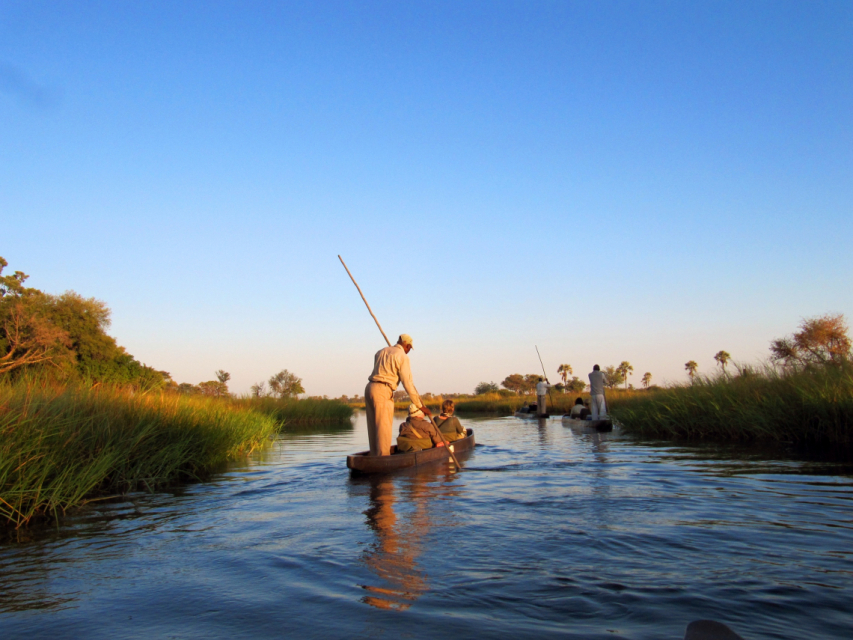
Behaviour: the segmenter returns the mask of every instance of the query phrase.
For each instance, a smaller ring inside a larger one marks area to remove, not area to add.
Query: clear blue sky
[[[112,334],[136,357],[184,382],[200,383],[220,368],[231,371],[237,392],[285,367],[299,374],[310,394],[361,393],[382,339],[335,256],[343,254],[389,335],[412,333],[414,379],[422,392],[471,391],[478,381],[538,371],[537,343],[553,381],[559,363],[570,363],[583,378],[593,364],[633,363],[635,385],[646,370],[659,382],[683,379],[687,359],[709,373],[720,348],[744,363],[766,357],[769,340],[793,331],[802,318],[837,311],[853,320],[853,3],[847,2],[216,2],[51,2],[2,0],[0,12],[0,253],[35,286],[56,294],[69,289],[106,301],[113,311]]]

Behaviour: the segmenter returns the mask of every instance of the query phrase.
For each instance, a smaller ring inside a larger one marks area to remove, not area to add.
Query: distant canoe
[[[537,412],[534,406],[533,410],[529,410],[519,409],[514,412],[514,416],[520,418],[534,419],[541,418],[547,418],[551,416],[547,413],[540,416]]]
[[[564,415],[562,418],[562,425],[590,432],[608,432],[613,430],[613,424],[611,419],[597,420],[583,420],[572,418],[568,415]]]
[[[450,456],[444,447],[435,447],[416,452],[402,453],[394,453],[397,447],[392,445],[392,455],[386,456],[371,456],[367,450],[347,456],[347,466],[353,474],[387,473],[402,469],[418,467],[449,460]],[[463,452],[469,451],[475,447],[475,441],[473,429],[468,428],[466,437],[453,442],[448,445],[457,456]]]

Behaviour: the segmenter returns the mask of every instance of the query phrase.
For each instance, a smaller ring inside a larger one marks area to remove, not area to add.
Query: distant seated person
[[[583,420],[587,418],[591,413],[589,409],[585,405],[582,398],[578,397],[576,400],[574,405],[571,410],[570,415],[571,418]]]
[[[425,419],[423,411],[414,404],[409,404],[407,420],[400,425],[397,441],[397,453],[417,451],[443,445],[442,439],[437,430],[429,420]]]
[[[448,442],[451,442],[466,437],[467,433],[465,429],[453,414],[455,410],[455,403],[451,400],[445,400],[442,404],[442,411],[439,417],[435,418],[435,422]]]

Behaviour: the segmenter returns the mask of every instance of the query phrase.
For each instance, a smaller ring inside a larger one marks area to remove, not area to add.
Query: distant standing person
[[[593,371],[589,374],[590,386],[590,390],[591,412],[593,420],[604,419],[607,417],[605,400],[605,376],[600,370],[600,365],[594,364]]]
[[[384,348],[377,352],[374,359],[374,368],[365,391],[365,404],[370,451],[370,455],[390,455],[393,433],[393,414],[394,410],[393,393],[401,382],[409,396],[412,404],[421,408],[425,415],[432,416],[431,412],[424,406],[413,383],[408,355],[413,347],[412,338],[407,334],[401,334],[396,345]]]
[[[538,382],[536,386],[537,400],[537,412],[539,416],[543,416],[547,415],[547,410],[546,395],[551,385],[546,378]]]

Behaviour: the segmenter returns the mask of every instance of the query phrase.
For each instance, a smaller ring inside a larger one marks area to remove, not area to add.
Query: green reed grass
[[[267,442],[280,426],[275,417],[214,399],[170,394],[133,394],[112,388],[58,387],[19,384],[0,386],[0,522],[20,526],[41,515],[56,517],[67,509],[110,494],[119,494],[138,489],[150,490],[178,480],[198,478],[227,460],[249,452]]]
[[[354,412],[353,407],[339,400],[314,398],[299,399],[255,398],[243,397],[232,401],[235,406],[250,409],[271,416],[286,426],[304,426],[348,423]]]
[[[805,445],[853,445],[853,365],[844,365],[783,372],[770,367],[746,376],[735,377],[697,378],[693,385],[672,387],[613,398],[611,412],[626,431],[643,436],[688,439],[788,442]]]

